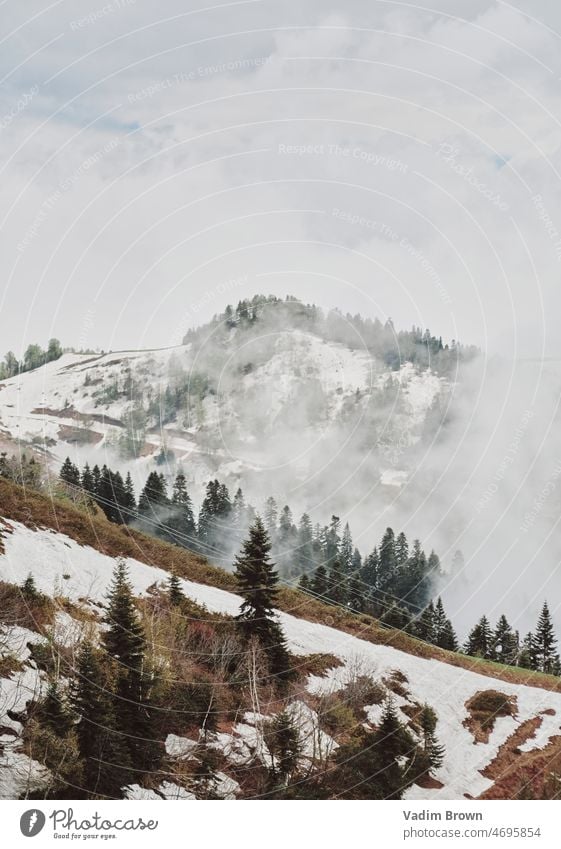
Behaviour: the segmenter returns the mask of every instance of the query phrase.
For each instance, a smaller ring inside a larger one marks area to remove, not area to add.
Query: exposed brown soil
[[[123,423],[119,420],[103,414],[97,413],[82,413],[76,410],[72,407],[65,408],[61,410],[45,407],[34,408],[31,412],[32,415],[40,415],[58,418],[66,418],[79,421],[88,422],[92,421],[107,425],[123,428]]]
[[[493,785],[477,798],[483,799],[552,798],[552,794],[548,792],[548,785],[551,781],[551,773],[559,772],[561,765],[561,736],[553,736],[545,748],[523,752],[518,748],[534,735],[542,721],[540,717],[535,717],[521,724],[511,736],[500,748],[494,760],[481,772],[484,776],[494,781]]]
[[[496,719],[502,716],[515,716],[517,708],[515,696],[508,696],[495,690],[477,691],[465,704],[470,716],[464,720],[463,725],[470,730],[474,738],[474,743],[488,743],[490,734],[493,730]]]
[[[71,444],[98,444],[103,438],[103,434],[88,429],[75,427],[68,425],[61,425],[58,430],[58,439]]]

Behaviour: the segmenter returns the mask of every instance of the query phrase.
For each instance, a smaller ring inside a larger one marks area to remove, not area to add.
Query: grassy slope
[[[76,509],[73,505],[18,486],[0,477],[0,516],[20,522],[31,528],[46,527],[67,535],[78,543],[90,546],[112,557],[127,556],[178,574],[186,579],[236,592],[236,585],[233,576],[222,569],[211,565],[204,557],[153,538],[127,527],[118,526],[107,521],[102,514],[93,516]],[[561,679],[555,677],[445,651],[415,639],[400,631],[384,628],[373,617],[353,614],[345,610],[322,603],[294,589],[282,588],[279,593],[279,608],[298,617],[333,627],[376,644],[384,644],[420,657],[434,659],[500,680],[561,692]],[[0,551],[3,544],[0,535]]]

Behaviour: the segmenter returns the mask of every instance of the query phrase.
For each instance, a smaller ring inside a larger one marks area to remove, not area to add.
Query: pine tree
[[[340,537],[339,533],[340,521],[339,517],[332,515],[329,527],[325,529],[325,547],[324,551],[325,555],[325,561],[327,568],[331,567],[334,561],[339,558]]]
[[[244,528],[246,517],[246,506],[244,497],[241,488],[237,488],[232,505],[232,520],[235,529],[239,531]]]
[[[180,471],[176,476],[173,486],[172,499],[172,511],[166,523],[169,530],[168,535],[171,541],[184,547],[194,548],[196,540],[196,527],[192,503],[187,488],[185,475]]]
[[[244,600],[237,618],[245,639],[256,637],[266,650],[269,660],[270,670],[273,675],[284,677],[288,675],[290,660],[282,630],[275,617],[274,610],[277,595],[278,575],[270,558],[271,544],[266,530],[261,519],[257,518],[250,530],[235,563],[235,574],[239,590]]]
[[[161,507],[169,504],[164,476],[154,471],[149,474],[144,487],[139,497],[138,506],[139,513],[144,516],[152,516]]]
[[[101,477],[101,473],[98,465],[96,463],[92,470],[92,474],[94,485],[94,489],[93,491],[96,496],[98,492]]]
[[[126,512],[127,522],[132,521],[136,508],[136,502],[133,483],[130,472],[128,472],[125,481],[124,507],[126,508]]]
[[[45,698],[41,704],[40,713],[39,717],[42,724],[60,737],[65,737],[73,727],[73,720],[67,705],[65,697],[61,691],[57,682],[51,682],[48,688]]]
[[[489,622],[485,614],[474,627],[471,631],[465,645],[465,651],[468,655],[480,657],[486,659],[492,659],[494,655],[493,648],[493,636]]]
[[[277,532],[278,510],[276,502],[274,498],[271,496],[266,500],[264,515],[264,520],[265,528],[272,542],[274,540]]]
[[[362,581],[369,587],[372,589],[376,588],[378,584],[379,562],[379,557],[377,548],[375,547],[370,555],[365,558],[360,576]]]
[[[297,548],[295,555],[300,573],[311,573],[313,570],[314,562],[313,539],[313,531],[311,521],[309,515],[304,513],[300,520],[298,529]]]
[[[409,552],[407,539],[405,533],[401,532],[398,536],[396,541],[395,548],[396,561],[398,566],[402,566],[406,564],[409,556]]]
[[[265,733],[265,739],[273,760],[271,771],[273,776],[287,781],[297,768],[301,751],[301,747],[298,728],[289,713],[285,710],[275,716],[268,726]]]
[[[92,496],[96,495],[95,494],[95,484],[93,475],[88,463],[86,462],[83,469],[81,476],[81,486],[83,490]]]
[[[78,468],[67,456],[61,467],[59,475],[60,479],[69,485],[79,487],[80,485],[80,473]]]
[[[448,651],[456,652],[459,648],[458,640],[450,619],[446,618],[444,624],[441,628],[435,643],[439,647]]]
[[[327,596],[328,590],[328,579],[326,567],[322,564],[320,564],[314,574],[311,584],[312,592],[323,601]]]
[[[354,572],[353,572],[348,580],[348,605],[351,611],[360,613],[364,611],[365,607],[365,595],[363,583]]]
[[[400,798],[407,784],[405,776],[416,749],[414,741],[408,729],[399,721],[393,701],[389,698],[384,708],[379,727],[374,735],[374,746],[378,757],[384,766],[380,777],[384,791],[383,799]]]
[[[168,580],[169,595],[169,599],[172,606],[180,606],[185,597],[181,585],[179,578],[174,572]]]
[[[382,594],[382,599],[385,592],[391,593],[393,581],[396,573],[397,563],[395,548],[395,539],[393,529],[388,527],[382,539],[379,554],[378,581],[378,587]]]
[[[426,758],[429,770],[434,770],[442,766],[445,751],[443,746],[438,741],[435,733],[437,722],[437,717],[435,712],[426,702],[419,717],[419,723],[421,727],[423,735],[423,751]]]
[[[530,631],[526,635],[520,647],[516,662],[516,665],[525,669],[535,669],[533,644],[534,640],[533,635]]]
[[[494,658],[504,664],[511,665],[515,664],[519,651],[519,645],[518,634],[511,627],[503,613],[499,619],[493,635],[493,641],[492,645]]]
[[[137,612],[125,561],[119,560],[115,569],[109,594],[106,620],[108,627],[103,637],[103,643],[108,653],[118,664],[115,692],[115,712],[118,730],[127,735],[129,753],[133,766],[148,769],[155,768],[159,760],[152,729],[153,717],[148,695],[150,687],[145,662],[145,640],[144,631]]]
[[[305,592],[309,592],[311,588],[311,582],[309,577],[305,572],[300,578],[298,583],[298,587],[301,591]]]
[[[30,572],[21,586],[21,594],[26,601],[31,602],[39,602],[45,599],[45,596],[38,589],[33,575]]]
[[[433,603],[431,600],[430,602],[416,621],[415,626],[415,633],[418,638],[429,643],[434,643],[435,639],[435,608]]]
[[[126,737],[121,736],[117,731],[114,710],[113,695],[109,689],[108,677],[103,671],[101,653],[95,650],[90,642],[84,642],[81,647],[77,663],[77,676],[73,684],[72,699],[73,709],[78,718],[77,733],[79,752],[83,762],[83,772],[85,788],[91,796],[122,798],[122,789],[132,778],[128,748],[125,744]]]
[[[348,521],[345,525],[340,546],[339,560],[342,569],[345,575],[350,575],[353,568],[353,541]]]
[[[544,602],[540,615],[534,636],[532,645],[535,668],[542,672],[552,674],[558,658],[556,650],[557,641],[554,630],[547,602]]]
[[[347,597],[348,591],[346,578],[338,558],[332,562],[329,572],[327,599],[333,603],[339,605],[345,605],[347,601]]]

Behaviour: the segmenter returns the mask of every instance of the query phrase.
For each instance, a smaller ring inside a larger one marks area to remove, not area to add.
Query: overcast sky
[[[186,328],[209,318],[228,302],[259,292],[294,295],[345,311],[392,318],[398,327],[420,324],[439,334],[519,357],[561,354],[558,326],[561,309],[561,9],[555,0],[510,3],[485,0],[345,0],[242,0],[238,2],[155,0],[5,0],[0,5],[0,128],[2,297],[2,352],[56,335],[67,345],[115,348],[178,344]]]

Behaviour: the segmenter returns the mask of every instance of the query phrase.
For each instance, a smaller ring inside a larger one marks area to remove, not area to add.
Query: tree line
[[[13,351],[8,351],[0,365],[0,380],[8,379],[20,373],[32,370],[61,357],[64,352],[58,339],[51,338],[45,351],[39,344],[30,344],[27,348],[23,356],[22,360],[18,360]]]
[[[428,556],[417,539],[410,544],[404,532],[396,534],[390,526],[369,555],[363,556],[354,543],[348,522],[341,531],[340,519],[333,515],[329,525],[314,524],[305,512],[297,525],[287,504],[280,511],[274,498],[270,496],[265,502],[262,521],[280,577],[321,601],[375,617],[385,626],[402,630],[414,637],[443,649],[555,675],[561,674],[561,666],[556,650],[557,643],[547,603],[545,602],[535,631],[521,639],[502,614],[493,631],[485,615],[474,627],[462,647],[441,598],[433,598],[442,573],[440,558],[433,550]],[[60,470],[60,480],[82,490],[94,499],[110,521],[127,524],[133,522],[147,533],[202,554],[227,567],[256,519],[256,509],[247,502],[240,487],[232,499],[226,485],[215,480],[209,482],[197,515],[188,491],[185,473],[177,472],[169,494],[164,474],[154,471],[149,474],[137,502],[130,473],[124,477],[105,466],[91,469],[87,462],[81,471],[68,457]],[[461,552],[456,552],[451,570],[460,569],[463,561]]]
[[[440,559],[433,550],[427,557],[418,539],[410,545],[404,532],[395,535],[392,528],[387,529],[379,545],[367,556],[363,556],[354,543],[349,523],[342,528],[340,518],[334,515],[328,525],[314,524],[305,512],[296,525],[290,506],[285,505],[280,511],[274,497],[269,497],[264,505],[263,522],[271,542],[273,555],[282,579],[299,583],[300,588],[322,599],[382,618],[386,624],[401,627],[426,607],[433,595],[433,588],[441,573]],[[59,472],[63,482],[86,493],[97,503],[110,521],[126,524],[133,522],[148,533],[205,555],[219,564],[228,566],[256,517],[256,510],[245,498],[240,487],[232,498],[226,485],[216,480],[209,481],[198,514],[189,493],[185,474],[180,471],[175,475],[170,492],[164,474],[156,471],[150,472],[137,500],[130,473],[124,477],[107,466],[90,468],[87,462],[81,470],[67,457]]]

